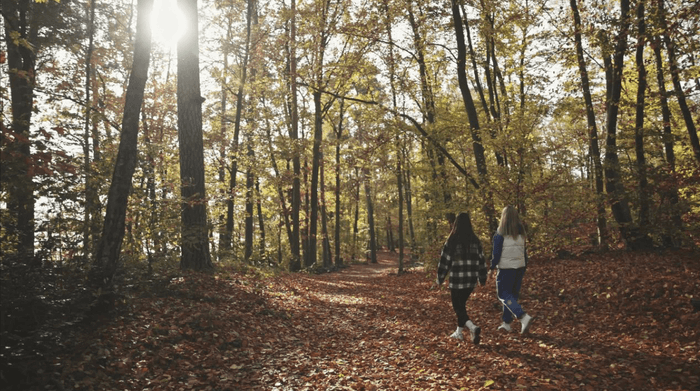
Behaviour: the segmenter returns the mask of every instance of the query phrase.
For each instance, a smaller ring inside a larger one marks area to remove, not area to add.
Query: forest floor
[[[700,390],[700,312],[694,312],[689,299],[700,297],[700,262],[696,253],[684,252],[643,253],[619,252],[581,256],[570,259],[531,259],[521,294],[521,304],[535,319],[529,333],[521,336],[517,322],[512,333],[496,332],[501,320],[493,280],[475,290],[468,302],[468,314],[482,329],[480,345],[448,338],[457,325],[447,289],[429,290],[435,271],[415,267],[398,276],[396,253],[379,252],[379,264],[355,264],[330,274],[284,273],[270,278],[223,268],[212,274],[178,273],[129,297],[122,310],[93,321],[57,350],[45,353],[45,361],[23,381],[23,389],[134,390],[487,390]]]

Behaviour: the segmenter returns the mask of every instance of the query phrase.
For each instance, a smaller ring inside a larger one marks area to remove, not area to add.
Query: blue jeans
[[[497,276],[497,294],[503,306],[503,311],[502,320],[506,323],[511,323],[514,317],[519,319],[526,313],[519,304],[518,301],[521,287],[526,268],[513,269],[499,269]]]

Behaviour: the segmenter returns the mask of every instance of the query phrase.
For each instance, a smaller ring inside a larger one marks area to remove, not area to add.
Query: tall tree
[[[290,238],[290,245],[292,254],[292,258],[290,262],[290,271],[297,271],[301,269],[300,234],[300,225],[301,169],[300,158],[301,150],[299,142],[298,121],[297,81],[296,26],[296,0],[291,0],[290,19],[289,56],[289,60],[290,115],[291,124],[290,129],[290,137],[293,149],[292,156],[293,173],[292,190],[292,238]]]
[[[7,207],[12,219],[7,230],[11,235],[16,253],[23,262],[30,263],[34,255],[34,215],[35,211],[34,200],[34,184],[31,169],[30,128],[34,104],[34,93],[36,78],[36,46],[38,32],[37,15],[42,12],[42,6],[31,1],[2,0],[2,13],[4,24],[11,97],[12,123],[8,133],[12,135],[8,140],[7,151],[12,160],[3,162],[2,167],[3,184],[10,178],[14,180],[12,186],[7,186],[8,198]]]
[[[108,194],[106,212],[102,233],[96,252],[93,276],[98,284],[108,284],[118,270],[119,264],[119,257],[125,231],[125,223],[128,198],[132,188],[132,179],[138,158],[137,146],[140,114],[143,101],[145,85],[147,80],[151,48],[151,32],[149,20],[154,0],[139,0],[137,5],[138,10],[132,71],[130,77],[125,100],[118,154],[114,166],[114,170]]]
[[[630,4],[629,0],[620,0],[620,7],[619,31],[614,49],[612,61],[606,58],[606,72],[608,81],[606,123],[606,149],[604,161],[604,169],[606,181],[606,188],[614,217],[619,226],[621,236],[628,245],[634,247],[634,238],[631,214],[627,197],[621,177],[618,154],[617,137],[617,125],[622,85],[622,78],[629,26],[629,14]]]
[[[603,248],[607,247],[608,238],[607,223],[604,196],[604,187],[603,168],[601,163],[598,133],[594,109],[591,95],[590,86],[583,48],[581,33],[582,30],[581,21],[578,9],[577,0],[570,0],[570,4],[574,20],[574,39],[583,95],[585,103],[588,129],[589,152],[589,156],[592,162],[596,193],[597,197],[596,204],[598,235],[598,244]]]
[[[637,43],[635,59],[637,68],[638,78],[635,124],[635,147],[638,182],[639,210],[639,228],[649,226],[649,202],[646,158],[644,148],[644,128],[645,106],[645,96],[647,85],[647,74],[644,62],[644,50],[646,43],[645,0],[638,0],[636,12],[637,24]],[[645,243],[650,243],[650,240],[644,240]]]
[[[667,93],[665,84],[664,69],[661,51],[662,46],[660,37],[656,36],[652,44],[656,66],[656,71],[659,99],[662,113],[663,129],[663,142],[666,162],[672,175],[676,174],[676,161],[674,149],[674,137],[671,126],[671,113],[668,104]],[[672,179],[668,189],[667,195],[670,205],[670,212],[672,224],[671,229],[664,233],[663,238],[664,245],[668,247],[680,247],[682,241],[675,233],[683,230],[683,224],[680,211],[678,207],[679,201],[679,196],[678,187],[674,179]]]
[[[688,106],[683,88],[681,84],[678,65],[676,57],[676,50],[675,43],[671,36],[666,20],[666,13],[664,5],[664,0],[657,0],[657,7],[658,17],[663,35],[663,39],[666,46],[668,57],[668,64],[675,93],[686,127],[689,136],[689,140],[696,160],[700,163],[700,142],[697,132],[697,128],[690,109]]]
[[[334,261],[336,266],[342,266],[342,259],[340,256],[340,243],[341,217],[341,167],[341,143],[343,132],[344,106],[344,100],[339,98],[339,114],[338,125],[334,127],[336,141],[335,150],[335,218],[334,241]]]
[[[489,222],[489,227],[492,232],[496,232],[497,224],[491,191],[488,184],[488,175],[485,156],[485,152],[479,131],[480,129],[478,115],[468,84],[466,72],[466,48],[462,18],[457,0],[451,0],[451,5],[453,21],[457,43],[458,56],[457,57],[457,71],[459,86],[462,96],[463,103],[468,117],[474,155],[475,160],[480,180],[487,194],[484,200],[484,205],[483,210]]]
[[[184,14],[188,16],[186,24],[187,31],[178,42],[177,53],[178,62],[177,69],[178,74],[177,83],[178,133],[180,156],[181,206],[181,268],[186,269],[204,270],[213,268],[208,239],[208,235],[203,148],[202,119],[202,104],[204,100],[200,92],[198,27],[198,13],[197,0],[178,0],[178,5]]]
[[[251,35],[252,14],[255,6],[254,0],[247,0],[246,25],[246,35],[239,83],[236,95],[237,99],[234,123],[234,134],[232,144],[232,160],[230,168],[230,178],[227,202],[226,229],[226,239],[232,238],[234,223],[234,202],[233,195],[235,191],[237,180],[239,156],[239,141],[241,125],[241,119],[243,114],[245,97],[244,92],[247,80],[248,64],[250,55]]]
[[[369,249],[369,259],[370,263],[377,263],[377,246],[376,233],[374,219],[374,204],[372,198],[371,187],[370,183],[371,181],[369,168],[363,168],[363,180],[366,199],[367,215],[367,221],[369,233],[369,241],[368,245]]]
[[[85,256],[89,258],[93,249],[92,248],[91,229],[93,225],[90,221],[96,207],[96,198],[95,189],[96,183],[93,183],[90,154],[91,119],[92,113],[92,104],[90,96],[91,88],[92,59],[94,47],[94,33],[96,0],[91,0],[89,3],[87,19],[88,31],[88,45],[85,60],[85,111],[84,126],[83,147],[84,159],[85,181],[85,201],[84,218],[83,245]]]

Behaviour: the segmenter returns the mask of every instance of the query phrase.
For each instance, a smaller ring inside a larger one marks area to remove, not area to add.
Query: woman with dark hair
[[[512,331],[511,324],[514,318],[519,319],[521,324],[521,334],[527,333],[533,318],[525,312],[518,302],[520,291],[528,260],[526,248],[526,236],[524,227],[517,211],[513,206],[507,206],[503,209],[499,227],[493,239],[493,249],[490,270],[498,269],[498,273],[496,278],[497,294],[503,306],[502,323],[497,329],[508,332]]]
[[[452,305],[457,317],[457,329],[450,337],[461,340],[463,336],[462,331],[464,327],[468,327],[473,344],[480,344],[480,328],[470,320],[466,310],[466,302],[477,284],[485,285],[487,277],[487,269],[481,243],[473,230],[469,213],[463,212],[457,216],[451,232],[442,250],[441,257],[438,267],[436,284],[440,286],[450,271],[449,283]]]

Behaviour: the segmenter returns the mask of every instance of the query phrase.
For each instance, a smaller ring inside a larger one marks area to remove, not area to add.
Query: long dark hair
[[[470,218],[469,212],[460,212],[455,221],[450,235],[447,240],[447,248],[450,254],[455,255],[457,245],[461,245],[462,252],[466,254],[469,250],[470,246],[474,244],[480,244],[480,241],[474,232]]]

